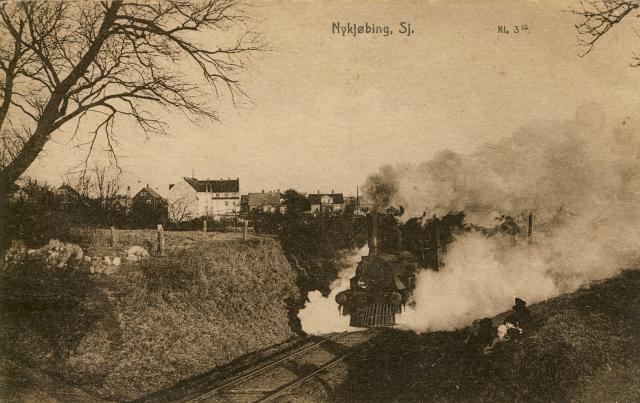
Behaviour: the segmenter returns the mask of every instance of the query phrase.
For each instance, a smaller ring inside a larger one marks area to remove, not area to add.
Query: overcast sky
[[[117,133],[124,172],[123,187],[129,184],[135,189],[147,183],[163,191],[180,177],[194,175],[199,178],[240,178],[242,192],[292,188],[307,192],[338,190],[351,195],[379,165],[424,161],[443,148],[465,152],[509,134],[534,119],[554,120],[572,117],[580,104],[596,101],[607,114],[609,122],[618,122],[627,116],[638,116],[638,96],[640,92],[640,70],[628,67],[634,51],[640,50],[640,42],[629,25],[614,29],[589,56],[581,58],[575,29],[576,17],[566,12],[572,4],[553,1],[473,1],[433,2],[349,2],[257,1],[251,11],[257,27],[275,50],[258,55],[242,79],[250,100],[240,109],[232,109],[226,100],[220,106],[222,121],[196,126],[178,116],[168,116],[170,137],[145,139],[136,126],[119,125]],[[77,166],[83,155],[67,146],[68,136],[65,132],[56,134],[43,155],[28,171],[28,175],[57,185],[63,182],[63,174]],[[396,32],[387,37],[379,35],[345,36],[331,33],[333,22],[386,25]],[[410,37],[398,32],[400,21],[409,22],[414,32]],[[526,25],[529,32],[513,34],[513,25]],[[507,25],[512,34],[498,33],[498,25]]]

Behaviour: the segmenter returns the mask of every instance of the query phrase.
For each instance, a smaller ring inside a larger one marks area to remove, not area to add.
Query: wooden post
[[[158,252],[160,256],[164,256],[165,252],[165,245],[164,232],[162,224],[158,224],[157,227],[158,232],[157,247]]]
[[[206,234],[207,230],[207,221],[205,218],[203,221],[203,234]]]
[[[113,226],[110,227],[111,239],[111,245],[112,247],[115,246],[116,242],[116,236],[115,227]]]
[[[243,241],[247,242],[248,232],[248,219],[246,219],[244,220],[243,233]]]
[[[439,225],[437,217],[434,214],[433,218],[434,228],[434,235],[436,258],[436,266],[438,270],[441,266],[440,249],[440,236]]]

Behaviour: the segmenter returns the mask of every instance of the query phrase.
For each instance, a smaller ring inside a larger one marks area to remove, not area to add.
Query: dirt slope
[[[534,328],[518,342],[502,344],[493,354],[485,355],[470,350],[465,343],[469,331],[441,332],[419,335],[410,332],[391,330],[363,354],[348,361],[343,381],[331,389],[330,400],[349,401],[559,401],[640,401],[640,271],[626,271],[620,276],[575,293],[557,298],[537,306],[537,320]],[[326,400],[328,395],[320,393],[315,400]]]
[[[295,276],[277,241],[270,239],[253,239],[249,242],[203,238],[184,246],[170,248],[165,257],[155,256],[142,262],[124,263],[111,275],[89,272],[85,267],[47,268],[35,261],[0,269],[0,342],[2,355],[21,365],[44,370],[94,395],[119,400],[136,398],[231,361],[240,356],[281,342],[295,336],[289,324],[289,300],[298,298]],[[96,257],[98,253],[113,254],[106,246],[86,248]]]

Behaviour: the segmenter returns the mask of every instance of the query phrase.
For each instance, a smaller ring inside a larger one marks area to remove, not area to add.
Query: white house
[[[240,204],[239,179],[202,180],[184,177],[176,183],[169,185],[169,190],[167,194],[167,198],[169,203],[169,216],[171,220],[178,221],[182,221],[203,216],[209,216],[218,217],[234,214],[240,212]]]
[[[329,194],[322,194],[318,192],[317,194],[309,194],[308,197],[312,213],[323,212],[335,212],[344,210],[345,203],[344,202],[344,198],[342,193],[335,193],[333,191]]]

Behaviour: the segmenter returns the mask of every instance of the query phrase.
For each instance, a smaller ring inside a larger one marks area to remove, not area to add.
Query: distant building
[[[76,203],[81,200],[81,195],[71,186],[65,183],[53,191],[56,197],[60,202],[62,206],[71,205]]]
[[[176,183],[169,185],[169,190],[167,194],[170,218],[176,221],[181,221],[204,216],[208,216],[219,217],[239,213],[240,207],[239,179],[202,180],[184,177]]]
[[[118,194],[111,198],[104,201],[102,206],[107,205],[116,210],[121,211],[125,213],[129,212],[132,206],[133,201],[130,196]]]
[[[82,200],[82,196],[71,185],[65,184],[52,191],[58,201],[60,202],[60,207],[65,208],[73,208],[79,205]]]
[[[334,212],[343,211],[345,206],[343,194],[341,193],[334,193],[332,189],[332,192],[328,194],[322,194],[318,192],[317,194],[309,194],[308,198],[310,205],[310,210],[312,213],[323,212]]]
[[[247,207],[248,211],[259,211],[272,213],[279,212],[283,213],[286,212],[286,207],[284,197],[284,195],[278,191],[274,192],[266,192],[262,191],[261,193],[249,193],[247,196]]]
[[[160,195],[157,191],[147,185],[147,186],[142,189],[133,197],[132,201],[133,205],[140,207],[160,208],[167,205],[167,200]]]

